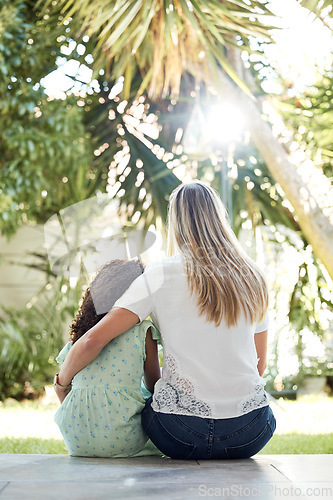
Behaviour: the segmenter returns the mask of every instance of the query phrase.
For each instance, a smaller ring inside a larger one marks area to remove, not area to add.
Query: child
[[[156,339],[160,337],[153,323],[146,319],[107,344],[93,361],[74,376],[71,389],[57,394],[62,403],[54,418],[59,427],[70,455],[75,456],[120,457],[137,456],[151,454],[161,454],[148,439],[141,425],[141,413],[145,405],[145,399],[141,391],[141,382],[143,374],[147,388],[152,392],[155,383],[160,377]],[[86,332],[102,319],[135,278],[143,273],[143,266],[139,260],[125,261],[116,260],[103,266],[86,291],[80,308],[70,328],[70,340],[58,355],[57,359],[58,363],[63,363],[72,345]]]

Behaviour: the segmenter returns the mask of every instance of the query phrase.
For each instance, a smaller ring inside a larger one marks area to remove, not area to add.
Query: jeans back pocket
[[[157,415],[155,415],[154,423],[150,429],[150,437],[159,450],[160,450],[166,455],[174,459],[190,459],[197,446],[194,443],[186,442],[180,439],[174,435],[171,428],[167,429],[162,423]],[[171,418],[169,422],[172,422]]]
[[[257,453],[266,445],[273,435],[274,430],[271,426],[270,421],[267,421],[264,427],[260,433],[253,439],[247,443],[242,445],[234,446],[230,446],[225,449],[226,454],[229,459],[240,459],[249,458]]]

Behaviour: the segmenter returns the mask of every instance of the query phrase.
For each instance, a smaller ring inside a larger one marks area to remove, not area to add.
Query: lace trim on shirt
[[[212,416],[212,410],[210,405],[196,397],[194,386],[190,380],[180,375],[180,371],[175,358],[169,355],[164,358],[163,374],[163,378],[160,382],[157,392],[154,396],[152,406],[155,411],[160,411],[166,413],[179,413],[185,415],[193,415],[207,417]]]
[[[244,414],[256,409],[268,405],[268,400],[267,395],[264,389],[265,384],[264,382],[255,385],[253,392],[249,395],[242,399],[238,405],[238,409],[240,413]]]

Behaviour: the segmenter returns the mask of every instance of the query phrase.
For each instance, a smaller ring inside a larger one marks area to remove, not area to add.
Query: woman
[[[143,275],[137,278],[102,321],[77,342],[77,350],[71,349],[72,357],[59,374],[62,385],[69,383],[73,375],[95,357],[107,342],[151,314],[161,333],[164,353],[163,377],[156,383],[153,398],[147,401],[142,417],[143,426],[154,444],[164,453],[172,458],[201,459],[247,458],[258,452],[272,436],[275,429],[275,418],[269,406],[261,376],[266,366],[268,293],[265,279],[259,269],[243,251],[226,220],[224,207],[214,190],[199,181],[177,187],[170,197],[168,243],[170,256],[161,262],[148,265]]]

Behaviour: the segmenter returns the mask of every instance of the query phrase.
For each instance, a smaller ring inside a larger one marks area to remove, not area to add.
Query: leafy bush
[[[10,397],[17,399],[28,398],[35,398],[44,393],[44,385],[50,384],[57,365],[55,359],[65,340],[67,327],[76,311],[81,294],[81,287],[79,283],[73,290],[69,287],[66,278],[58,278],[47,284],[31,306],[22,309],[4,308],[0,309],[0,400]]]

